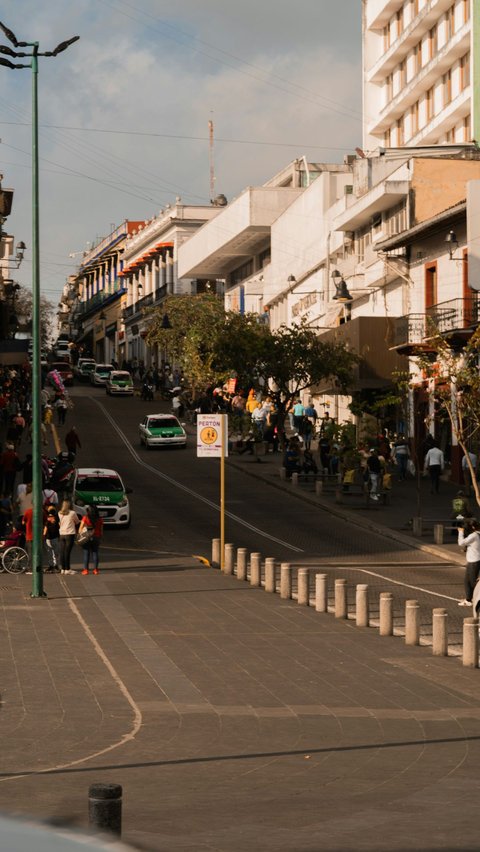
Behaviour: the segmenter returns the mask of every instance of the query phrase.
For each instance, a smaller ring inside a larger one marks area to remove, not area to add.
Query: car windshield
[[[149,419],[148,424],[148,428],[167,428],[178,427],[179,424],[175,417],[165,417],[163,418],[153,418]]]
[[[130,374],[127,372],[115,372],[111,374],[111,379],[113,380],[126,381],[130,380]]]
[[[123,485],[118,477],[96,475],[90,474],[92,475],[78,476],[76,486],[77,490],[92,492],[97,492],[120,493],[124,491]]]
[[[96,370],[96,372],[105,374],[106,373],[110,373],[114,370],[113,366],[109,365],[97,365]]]
[[[85,362],[80,366],[80,370],[83,371],[92,371],[94,370],[96,365],[95,362]]]
[[[51,365],[52,369],[59,371],[70,371],[71,369],[70,364],[63,362],[56,362]]]

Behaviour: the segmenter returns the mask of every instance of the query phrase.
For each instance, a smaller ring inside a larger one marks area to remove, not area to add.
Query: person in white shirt
[[[475,520],[458,528],[458,543],[460,547],[466,551],[466,567],[464,579],[465,598],[459,602],[459,606],[468,606],[472,604],[472,599],[474,590],[480,571],[480,535],[479,533],[480,525],[478,521]]]
[[[428,451],[426,455],[424,464],[425,470],[428,470],[431,482],[431,494],[435,493],[439,494],[439,485],[440,475],[444,468],[444,453],[434,444]]]

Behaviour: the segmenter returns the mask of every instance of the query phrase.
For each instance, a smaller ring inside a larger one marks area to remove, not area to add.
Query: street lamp
[[[19,63],[0,57],[0,65],[13,69],[30,68],[32,73],[32,245],[33,249],[32,264],[32,436],[33,474],[32,478],[33,516],[32,565],[32,598],[46,597],[43,587],[42,556],[43,544],[43,518],[41,452],[41,404],[40,400],[41,380],[40,292],[39,212],[39,180],[38,127],[38,56],[55,57],[80,38],[77,36],[62,42],[52,51],[39,53],[39,42],[19,42],[13,32],[0,22],[0,28],[15,49],[5,45],[0,45],[0,53],[13,59],[27,58],[31,61],[27,64]],[[29,52],[18,51],[18,48],[30,48]]]

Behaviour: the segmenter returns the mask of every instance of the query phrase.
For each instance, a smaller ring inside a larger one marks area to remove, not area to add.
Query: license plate
[[[100,517],[104,517],[108,516],[108,511],[104,510],[99,510],[99,515]]]

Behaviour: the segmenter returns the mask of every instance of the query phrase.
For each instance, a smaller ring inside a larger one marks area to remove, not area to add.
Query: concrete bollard
[[[406,600],[405,617],[405,644],[410,645],[419,645],[420,633],[420,611],[418,602],[415,600]]]
[[[102,831],[112,833],[119,837],[121,836],[122,823],[122,785],[111,783],[95,783],[89,786],[88,811],[89,827]]]
[[[221,539],[216,538],[212,540],[211,565],[212,567],[219,568],[220,566],[220,551]]]
[[[233,575],[234,571],[234,554],[235,548],[233,544],[229,543],[225,545],[224,573],[227,575]]]
[[[300,568],[297,573],[297,603],[302,606],[309,606],[309,579],[310,573],[307,568]]]
[[[280,478],[282,481],[286,481],[287,477],[287,472],[285,467],[281,467],[280,470]]]
[[[444,543],[444,528],[443,524],[434,524],[434,543],[441,545]]]
[[[317,612],[328,612],[328,590],[327,586],[328,576],[325,574],[315,574],[315,608]]]
[[[335,582],[335,617],[341,619],[346,619],[348,615],[347,602],[347,581],[344,579],[337,579]]]
[[[265,558],[265,580],[264,587],[265,591],[271,593],[275,593],[276,589],[276,569],[275,558]]]
[[[469,618],[465,618],[463,624],[463,666],[478,668],[479,660],[479,647],[478,624],[478,619],[471,617]]]
[[[250,561],[250,585],[254,587],[261,587],[261,554],[257,552],[251,554]]]
[[[291,478],[292,487],[293,486],[298,486],[299,484],[299,475],[297,472],[293,472]]]
[[[315,483],[315,492],[317,496],[319,496],[323,494],[324,488],[324,484],[322,480],[321,479],[317,479]]]
[[[369,612],[368,589],[368,585],[364,584],[357,584],[356,589],[356,625],[359,627],[369,627]]]
[[[443,608],[434,608],[432,615],[432,654],[438,656],[448,656],[448,619],[447,610]]]
[[[292,597],[292,569],[290,563],[281,563],[280,570],[280,598],[290,600]]]
[[[393,594],[389,592],[381,592],[379,600],[379,636],[392,636],[394,631],[393,630]]]
[[[422,517],[414,517],[413,520],[413,524],[412,531],[414,536],[421,537],[423,532],[423,521]]]
[[[236,573],[237,579],[245,581],[247,578],[247,556],[248,552],[246,548],[237,548],[237,562]]]

